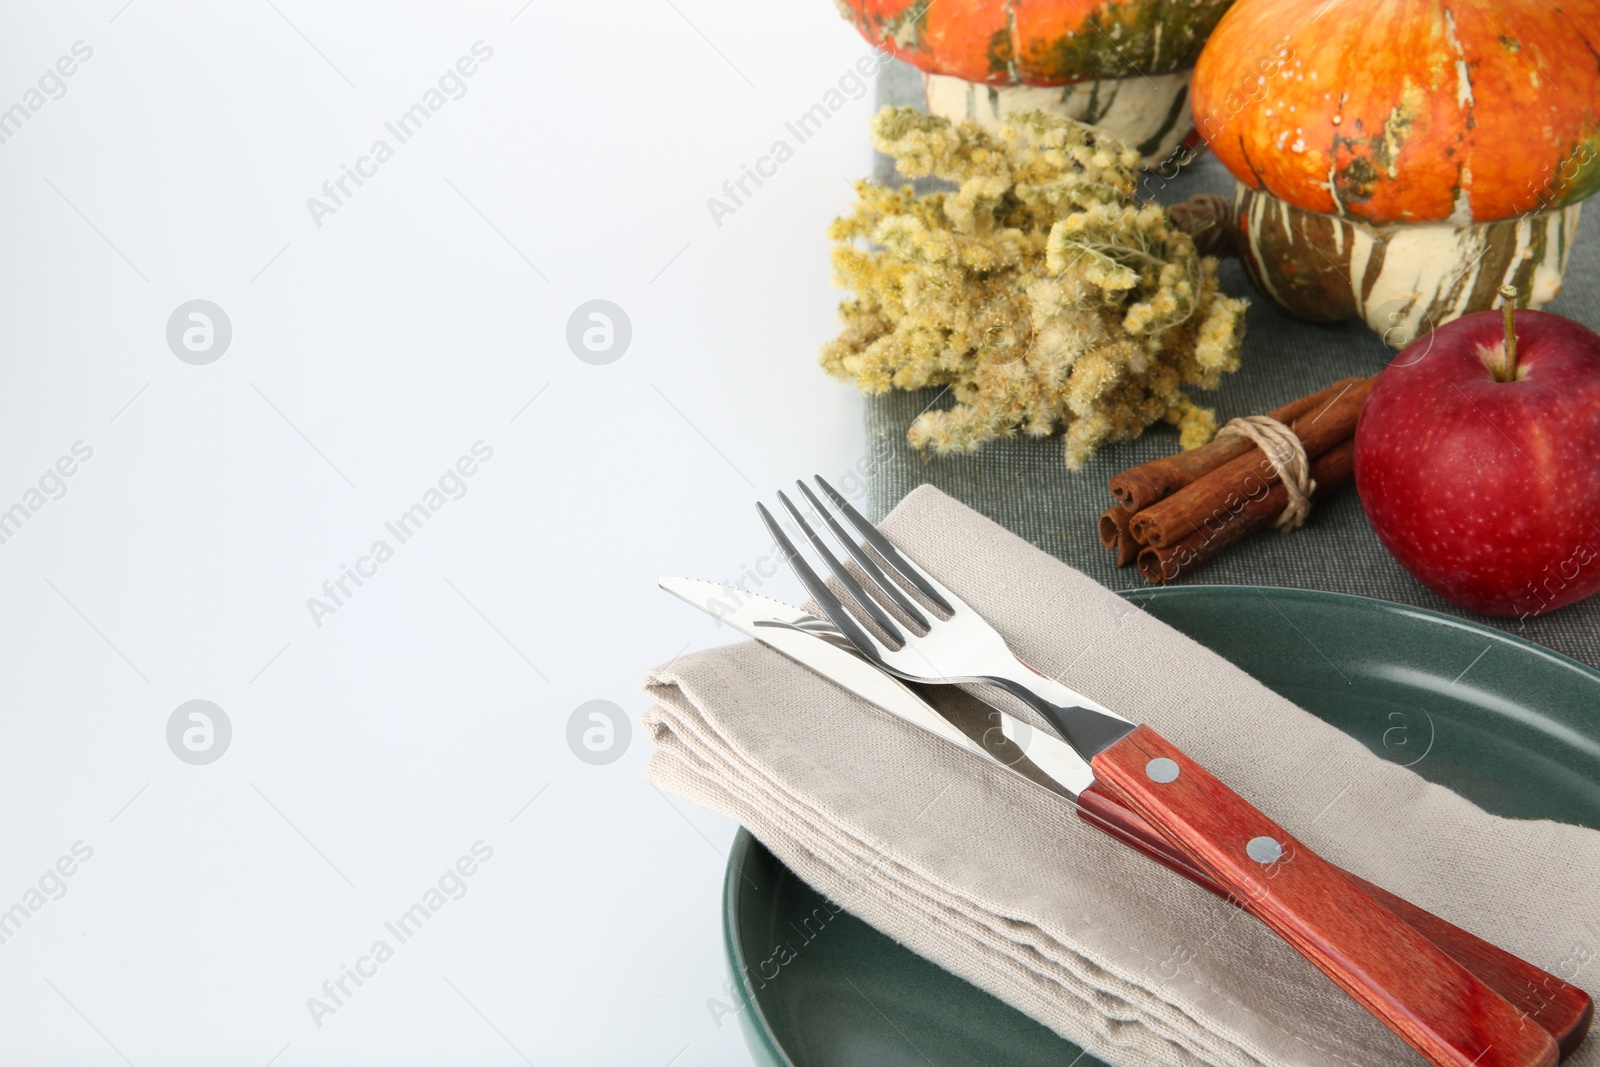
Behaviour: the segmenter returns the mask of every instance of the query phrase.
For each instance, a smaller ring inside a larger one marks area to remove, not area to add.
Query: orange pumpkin
[[[1238,180],[1304,210],[1381,224],[1442,221],[1487,222],[1573,204],[1600,189],[1600,0],[1240,0],[1217,25],[1195,68],[1193,99],[1196,127]]]
[[[1317,322],[1361,317],[1394,347],[1464,314],[1499,306],[1502,286],[1515,286],[1521,307],[1541,307],[1559,295],[1583,200],[1600,188],[1600,0],[1239,0],[1217,25],[1193,72],[1195,127],[1240,183],[1232,216],[1247,269],[1260,292],[1289,313]]]
[[[991,85],[1053,86],[1088,80],[1162,74],[1191,68],[1211,30],[1233,0],[837,0],[842,12],[870,42],[924,71]]]

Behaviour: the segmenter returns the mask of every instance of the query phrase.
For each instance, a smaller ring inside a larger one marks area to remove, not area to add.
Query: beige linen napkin
[[[814,888],[907,946],[992,993],[1113,1065],[1417,1065],[1419,1057],[1261,924],[1080,822],[1070,805],[882,712],[768,649],[746,642],[683,657],[646,678],[653,705],[643,717],[656,745],[646,775],[656,786],[738,820]],[[1022,658],[1095,699],[1147,722],[1330,860],[1591,991],[1600,993],[1600,833],[1558,823],[1500,819],[1386,761],[1103,587],[930,487],[910,493],[883,525],[898,544],[996,625]],[[1569,1063],[1600,1066],[1600,1039],[1591,1040]]]

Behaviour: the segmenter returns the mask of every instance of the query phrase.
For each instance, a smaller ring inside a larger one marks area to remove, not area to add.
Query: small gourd
[[[1559,294],[1583,199],[1600,189],[1600,0],[1239,0],[1211,34],[1194,71],[1195,127],[1238,181],[1232,223],[1248,270],[1262,294],[1297,317],[1320,322],[1362,317],[1395,348],[1460,315],[1497,306],[1501,286],[1516,285],[1524,307],[1542,307]]]
[[[1189,76],[1206,38],[1233,0],[837,0],[841,11],[869,41],[924,72],[929,112],[956,122],[972,119],[996,130],[1005,114],[1038,109],[1098,126],[1137,150],[1149,165],[1172,156],[1193,133],[1189,105]]]

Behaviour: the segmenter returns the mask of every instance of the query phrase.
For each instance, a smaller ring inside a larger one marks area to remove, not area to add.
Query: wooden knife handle
[[[1594,1017],[1594,1004],[1588,993],[1539,968],[1352,874],[1345,872],[1347,878],[1393,913],[1422,934],[1502,996],[1529,1022],[1551,1033],[1563,1061],[1573,1053],[1585,1039]]]
[[[1558,1061],[1558,1048],[1550,1033],[1528,1022],[1509,1002],[1353,883],[1341,870],[1319,857],[1151,729],[1143,725],[1090,760],[1098,780],[1222,886],[1245,902],[1245,906],[1431,1063],[1441,1067],[1550,1067]]]
[[[1413,927],[1514,1006],[1527,1021],[1551,1033],[1563,1061],[1584,1041],[1592,1023],[1595,1008],[1589,993],[1520,958],[1345,870],[1345,876],[1404,922]],[[1242,907],[1244,902],[1209,877],[1133,811],[1099,787],[1091,786],[1078,797],[1078,811],[1084,821],[1153,859],[1210,892]]]

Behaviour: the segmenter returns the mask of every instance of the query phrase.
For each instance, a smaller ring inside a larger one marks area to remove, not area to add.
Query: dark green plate
[[[1297,590],[1194,586],[1128,594],[1141,607],[1240,666],[1277,692],[1367,744],[1373,752],[1461,793],[1489,811],[1510,817],[1558,819],[1600,829],[1600,672],[1508,635],[1430,612],[1359,597]],[[846,914],[832,915],[822,899],[742,829],[732,850],[724,894],[724,932],[730,968],[743,999],[734,1005],[754,1057],[764,1067],[928,1067],[1099,1064],[1037,1023]]]

